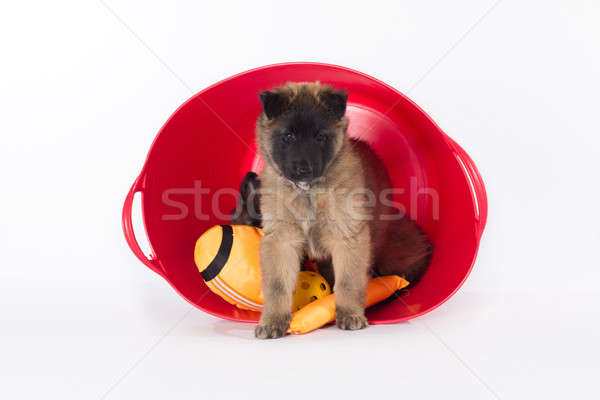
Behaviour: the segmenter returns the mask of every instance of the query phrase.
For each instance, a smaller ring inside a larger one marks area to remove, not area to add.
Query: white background
[[[600,350],[599,194],[600,2],[593,0],[502,0],[315,2],[138,2],[93,1],[5,2],[0,7],[0,164],[2,217],[0,223],[0,391],[2,398],[120,399],[143,398],[255,398],[316,399],[340,397],[458,399],[591,398],[597,396]],[[272,341],[255,341],[252,325],[217,320],[193,308],[131,254],[122,236],[120,217],[122,203],[160,126],[184,100],[212,83],[250,68],[282,61],[322,61],[354,68],[376,77],[406,93],[472,155],[484,178],[489,196],[489,218],[475,269],[463,289],[441,308],[409,323],[372,327],[357,333],[328,328],[304,336]]]

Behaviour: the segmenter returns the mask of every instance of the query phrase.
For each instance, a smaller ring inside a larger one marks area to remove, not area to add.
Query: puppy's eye
[[[295,134],[292,132],[288,132],[290,131],[283,133],[283,138],[284,142],[288,143],[292,143],[296,138]]]
[[[320,133],[315,136],[315,140],[318,142],[325,142],[327,140],[327,136],[324,134],[322,133]]]

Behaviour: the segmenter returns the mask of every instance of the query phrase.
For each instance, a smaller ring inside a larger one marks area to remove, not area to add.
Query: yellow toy
[[[223,225],[210,228],[197,240],[194,252],[194,260],[209,289],[231,304],[242,309],[261,312],[263,308],[263,301],[259,255],[260,240],[263,236],[262,230],[256,227],[241,225]],[[325,278],[313,271],[300,271],[294,296],[292,312],[294,312],[288,333],[301,334],[309,332],[335,320],[335,295],[331,294],[331,289]],[[366,295],[366,307],[370,306],[390,296],[396,291],[407,286],[409,282],[397,276],[387,276],[373,279],[369,282]]]
[[[259,258],[259,247],[263,234],[261,229],[249,226],[239,225],[225,225],[212,227],[197,240],[194,253],[195,262],[206,283],[210,290],[238,308],[262,312],[263,304],[263,297],[261,287],[261,274]],[[293,310],[298,310],[313,301],[329,295],[331,291],[330,286],[322,276],[312,271],[301,271],[298,278],[297,285],[294,295]]]
[[[293,311],[297,311],[314,301],[325,297],[331,294],[330,284],[318,273],[311,271],[301,271],[299,274],[295,292],[294,291],[293,306]]]

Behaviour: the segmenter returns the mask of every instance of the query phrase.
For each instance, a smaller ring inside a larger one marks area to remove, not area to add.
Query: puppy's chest
[[[328,257],[328,251],[326,245],[326,238],[330,235],[332,231],[336,231],[336,224],[339,220],[333,217],[335,213],[335,202],[332,203],[330,198],[313,194],[307,194],[300,197],[295,212],[296,224],[301,227],[305,237],[309,256],[315,259],[322,259]]]
[[[299,222],[306,239],[306,249],[309,256],[314,259],[325,259],[329,255],[325,244],[323,240],[325,235],[326,228],[323,223],[323,221],[307,219]]]

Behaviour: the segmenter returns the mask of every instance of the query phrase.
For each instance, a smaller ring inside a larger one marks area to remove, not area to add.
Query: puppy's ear
[[[330,113],[336,117],[334,118],[341,119],[344,115],[346,110],[347,98],[347,93],[343,91],[339,90],[330,89],[325,91],[321,93],[321,99],[323,103],[327,108]]]
[[[270,91],[262,91],[259,96],[263,107],[263,110],[268,119],[272,119],[282,114],[287,104],[287,101],[284,95]]]

